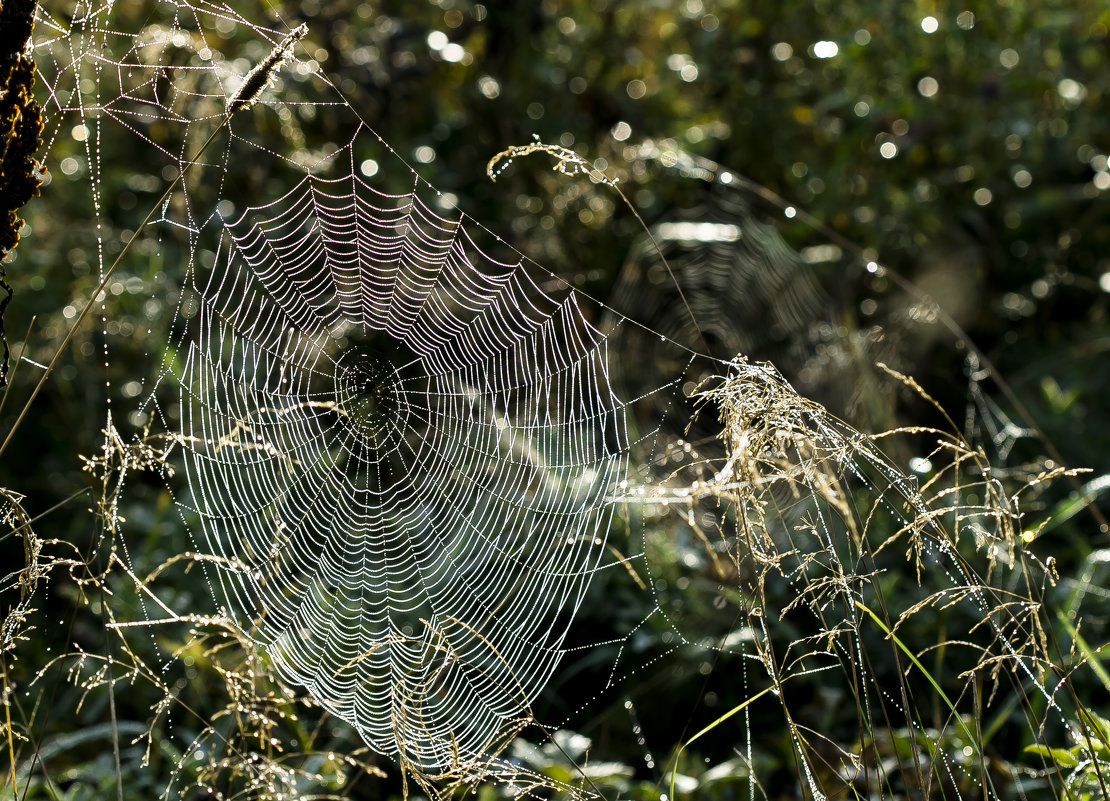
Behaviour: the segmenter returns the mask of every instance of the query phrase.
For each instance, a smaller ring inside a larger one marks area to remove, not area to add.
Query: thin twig
[[[18,798],[18,793],[16,771],[16,763],[13,738],[12,723],[10,709],[10,704],[8,698],[10,688],[8,682],[5,659],[0,658],[0,669],[2,669],[3,683],[3,703],[5,712],[7,731],[7,740],[9,748],[11,777],[13,792],[13,799]]]
[[[18,368],[23,359],[27,349],[27,344],[29,340],[31,331],[38,315],[34,315],[31,319],[28,329],[23,341],[22,346],[9,375],[8,374],[3,395],[0,399],[0,414],[2,414],[3,409],[10,392]]]
[[[117,789],[117,801],[123,801],[123,785],[119,741],[118,723],[114,685],[114,664],[108,627],[107,596],[103,580],[99,582],[100,594],[101,617],[104,629],[104,639],[107,662],[107,677],[110,719],[112,734],[112,747]],[[102,541],[98,558],[102,555],[104,545]]]
[[[91,491],[88,487],[83,487],[66,498],[14,528],[0,537],[0,543],[28,528],[46,516],[71,502],[81,496]]]

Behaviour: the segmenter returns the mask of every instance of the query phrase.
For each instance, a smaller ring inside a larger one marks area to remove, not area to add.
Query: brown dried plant
[[[736,582],[746,598],[746,630],[780,704],[798,751],[799,773],[816,793],[872,790],[898,798],[898,785],[925,793],[966,792],[977,783],[996,793],[1011,771],[986,758],[982,733],[974,733],[985,708],[995,702],[1004,682],[1031,711],[1030,693],[1043,695],[1042,708],[1060,710],[1063,702],[1044,688],[1061,685],[1081,714],[1084,705],[1068,689],[1042,598],[1057,579],[1050,559],[1042,562],[1028,546],[1037,536],[1022,510],[1022,498],[1055,479],[1083,472],[1054,467],[1017,477],[994,470],[983,448],[972,446],[946,415],[950,428],[909,427],[874,435],[862,434],[796,392],[772,366],[735,359],[726,375],[707,380],[696,392],[701,414],[717,413],[721,427],[719,451],[678,440],[661,461],[678,465],[634,494],[649,505],[681,515],[701,541],[716,577]],[[855,746],[827,740],[795,718],[790,697],[799,680],[839,665],[855,687],[861,735]],[[900,671],[901,687],[889,689],[902,711],[886,708],[881,697],[869,698],[876,626]],[[896,436],[926,440],[928,475],[922,482],[894,466],[878,445]],[[944,687],[920,661],[955,654],[957,671]],[[979,610],[966,627],[946,638],[943,622],[961,609]],[[951,713],[934,728],[922,729],[921,710],[934,702]],[[944,412],[913,379],[888,369],[892,380]],[[925,737],[939,743],[929,754],[916,749],[910,757],[896,744]],[[904,642],[905,632],[917,626],[936,633],[933,642]],[[908,564],[917,582],[891,593],[889,577],[904,576]],[[706,508],[718,510],[716,530],[705,531],[697,522]],[[775,617],[799,633],[786,643],[775,632]],[[962,747],[980,763],[960,766]],[[915,688],[924,676],[928,693]]]

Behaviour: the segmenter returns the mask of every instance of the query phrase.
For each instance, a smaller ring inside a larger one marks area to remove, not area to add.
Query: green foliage
[[[1090,801],[1107,797],[1108,768],[1110,768],[1110,721],[1093,713],[1088,713],[1069,733],[1073,744],[1069,747],[1051,747],[1043,745],[1030,745],[1025,749],[1029,753],[1044,757],[1064,778],[1064,786],[1070,795],[1082,801]]]

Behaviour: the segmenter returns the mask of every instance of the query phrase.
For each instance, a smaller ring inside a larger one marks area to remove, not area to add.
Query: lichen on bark
[[[4,316],[14,293],[7,281],[3,261],[18,244],[23,223],[19,216],[20,209],[32,198],[39,194],[45,169],[35,157],[41,143],[42,120],[41,109],[32,94],[36,68],[29,47],[36,3],[32,0],[0,0],[0,288],[5,294],[0,300],[0,345],[4,353],[0,365],[0,387],[7,383],[9,350],[4,327]]]

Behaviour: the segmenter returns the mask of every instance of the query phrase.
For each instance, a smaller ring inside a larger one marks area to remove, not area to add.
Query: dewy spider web
[[[285,680],[307,686],[335,714],[353,724],[376,749],[439,771],[482,754],[493,732],[516,725],[557,664],[565,630],[599,561],[611,508],[606,495],[625,473],[624,405],[609,386],[605,338],[584,319],[573,293],[557,298],[539,288],[520,265],[497,262],[476,247],[465,224],[434,212],[418,194],[383,196],[355,174],[354,142],[314,169],[291,192],[229,224],[211,273],[194,277],[198,312],[174,358],[190,511],[198,516],[201,546],[224,559],[218,582],[231,611],[266,646]]]
[[[948,507],[934,510],[868,439],[797,395],[771,368],[711,359],[597,303],[507,246],[429,186],[383,143],[297,48],[255,111],[231,118],[223,151],[208,155],[161,211],[156,253],[188,260],[168,347],[149,342],[157,376],[140,388],[141,408],[180,448],[180,473],[168,481],[207,573],[218,609],[266,650],[283,680],[306,686],[326,709],[351,723],[374,749],[420,773],[473,782],[489,770],[511,778],[542,767],[519,739],[513,761],[492,761],[513,735],[533,723],[579,726],[601,704],[665,679],[667,657],[695,651],[734,704],[789,685],[831,694],[832,703],[855,703],[860,719],[891,734],[886,745],[876,736],[837,756],[795,720],[785,693],[777,692],[802,782],[814,795],[874,770],[890,782],[936,770],[958,795],[996,794],[975,761],[958,757],[972,746],[963,717],[943,723],[955,750],[901,757],[895,731],[919,731],[923,714],[902,681],[871,670],[870,652],[900,653],[872,627],[865,611],[885,608],[880,576],[907,567],[895,550],[910,552],[923,584],[911,610],[962,602],[968,635],[1013,668],[1014,682],[1044,693],[1025,656],[1031,610],[1009,613],[975,578],[938,522]],[[82,143],[93,209],[101,219],[100,174],[119,142],[154,151],[172,176],[224,117],[227,97],[285,33],[256,26],[225,5],[153,3],[138,17],[108,5],[81,7],[72,22],[41,12],[36,55],[47,92],[53,143],[69,130]],[[1012,548],[1011,519],[990,506],[976,525],[998,553]],[[700,403],[702,426],[721,414],[719,442],[682,439]],[[238,26],[254,39],[232,63],[212,43]],[[339,147],[297,123],[326,111],[343,136]],[[276,116],[285,148],[270,147],[252,128]],[[646,613],[627,620],[611,598],[647,598]],[[751,770],[754,734],[747,724],[738,751]],[[759,242],[759,231],[741,220],[715,221]],[[645,376],[648,342],[663,373]]]

